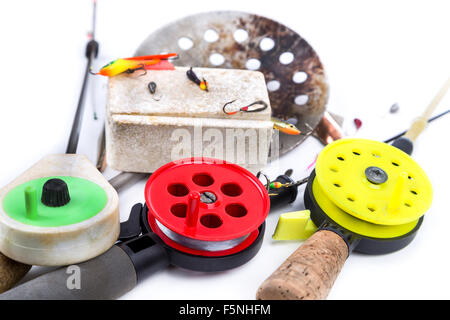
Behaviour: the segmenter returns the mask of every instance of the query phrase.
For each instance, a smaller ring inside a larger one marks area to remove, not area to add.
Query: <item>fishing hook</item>
[[[145,76],[147,73],[147,69],[146,71],[145,66],[144,64],[140,64],[140,67],[133,69],[127,69],[125,72],[129,74],[131,74],[135,72],[135,71],[142,70],[144,71],[144,73],[138,76]]]
[[[268,108],[268,104],[265,102],[261,100],[258,100],[244,107],[243,107],[236,111],[228,112],[225,110],[227,106],[235,102],[238,99],[234,99],[236,100],[233,100],[224,104],[223,108],[223,112],[228,115],[233,115],[237,113],[238,112],[259,112],[264,110]],[[258,108],[252,109],[249,108],[255,105],[261,105],[263,106]]]
[[[266,180],[266,182],[265,186],[268,192],[269,192],[270,188],[270,180],[266,174],[265,174],[261,171],[260,171],[256,174],[256,178],[259,179],[260,175],[263,175]]]

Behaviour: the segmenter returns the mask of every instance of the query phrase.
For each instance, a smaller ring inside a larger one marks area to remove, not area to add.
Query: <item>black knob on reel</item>
[[[70,201],[70,197],[67,184],[63,180],[59,179],[49,179],[44,185],[43,187],[41,200],[44,205],[51,207],[60,207],[66,205]]]

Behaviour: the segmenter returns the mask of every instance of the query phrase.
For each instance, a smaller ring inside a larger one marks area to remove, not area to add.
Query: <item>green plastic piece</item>
[[[317,229],[317,228],[310,218],[310,210],[304,210],[302,211],[298,211],[281,214],[276,228],[272,237],[275,240],[305,240],[311,236]]]
[[[29,219],[33,219],[37,218],[37,203],[38,205],[37,196],[37,191],[35,187],[33,186],[27,186],[24,191],[25,200],[26,214]]]
[[[88,180],[82,178],[61,176],[53,176],[32,180],[18,186],[9,191],[4,198],[2,203],[4,212],[13,219],[22,223],[29,225],[44,227],[54,227],[65,226],[78,223],[86,220],[96,215],[106,206],[107,200],[106,192],[98,185]],[[54,178],[59,178],[66,182],[69,192],[71,201],[65,205],[60,207],[50,207],[46,206],[41,202],[42,188],[46,181]]]

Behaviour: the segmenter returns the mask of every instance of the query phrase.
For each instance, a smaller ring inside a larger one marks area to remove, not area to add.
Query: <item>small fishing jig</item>
[[[157,85],[156,84],[155,82],[151,81],[150,83],[149,81],[148,87],[151,94],[155,94]]]
[[[392,114],[397,113],[399,111],[400,107],[398,103],[394,103],[390,108],[389,112]]]
[[[265,177],[266,181],[266,189],[269,193],[269,196],[275,196],[279,194],[274,194],[270,193],[270,191],[276,189],[287,188],[295,186],[297,187],[307,182],[309,177],[307,177],[295,182],[290,182],[284,183],[277,181],[271,181],[268,177],[268,176],[261,172],[258,172],[256,176],[258,179],[261,174]]]
[[[159,101],[161,98],[161,96],[157,94],[156,93],[157,86],[155,82],[151,81],[148,84],[148,88],[150,93],[155,101]]]
[[[272,118],[271,120],[273,123],[273,128],[282,132],[286,134],[293,135],[297,135],[301,134],[301,131],[294,125],[283,121],[278,119]]]
[[[362,125],[362,121],[358,118],[355,118],[353,121],[356,128],[358,130],[360,129]]]
[[[276,181],[271,181],[269,177],[265,174],[263,172],[259,171],[256,175],[256,176],[259,180],[261,175],[265,178],[266,182],[265,187],[268,192],[270,192],[270,190],[277,189],[286,188],[294,186],[299,186],[307,182],[309,178],[310,177],[307,177],[297,181],[293,181],[292,179],[289,180],[290,182],[283,183],[279,181],[275,180]],[[290,177],[292,173],[292,169],[288,169],[284,174],[286,176]],[[273,195],[271,194],[269,193],[269,195]]]
[[[94,73],[90,71],[91,74],[97,75],[101,75],[111,77],[124,73],[133,73],[138,70],[144,70],[146,73],[146,70],[174,70],[174,66],[168,60],[171,58],[176,58],[178,54],[174,53],[170,53],[168,54],[158,55],[140,56],[136,57],[126,58],[117,59],[109,63],[100,69],[99,73]]]
[[[195,83],[199,86],[201,90],[209,92],[209,87],[208,82],[203,78],[201,81],[198,77],[193,70],[192,66],[186,73],[188,79]]]
[[[265,102],[261,100],[256,101],[251,104],[241,108],[239,110],[233,111],[230,112],[226,111],[226,107],[236,101],[236,98],[235,100],[228,102],[223,106],[223,112],[228,115],[233,115],[239,112],[259,112],[264,110],[268,108],[268,104]],[[252,108],[250,107],[254,106],[257,105],[261,105],[261,107],[257,108]]]
[[[284,183],[284,184],[277,181],[274,182],[271,182],[269,185],[269,189],[279,189],[283,187],[288,187],[294,185],[290,183]]]
[[[259,176],[263,175],[266,181],[265,186],[267,192],[269,196],[271,210],[276,208],[283,207],[288,204],[294,202],[297,197],[298,193],[298,187],[303,184],[307,182],[309,177],[296,181],[291,178],[293,171],[292,169],[288,169],[285,173],[278,176],[275,180],[271,181],[268,176],[260,171],[256,176],[259,180]]]

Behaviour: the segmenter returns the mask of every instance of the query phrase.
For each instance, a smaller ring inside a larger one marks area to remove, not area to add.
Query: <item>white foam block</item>
[[[186,67],[170,71],[147,71],[146,75],[132,74],[124,74],[110,78],[107,105],[106,134],[106,153],[108,165],[117,170],[135,172],[152,172],[161,166],[171,161],[192,156],[204,156],[222,159],[238,164],[255,173],[266,166],[272,132],[271,111],[269,98],[263,74],[255,71],[222,69],[194,68],[194,72],[201,78],[205,78],[209,84],[209,92],[202,91],[198,86],[186,77]],[[223,111],[224,104],[233,100],[237,100],[226,109],[235,110],[259,100],[267,102],[268,108],[260,112],[251,113],[241,112],[234,115],[226,115]],[[154,95],[149,92],[148,84],[151,80],[158,86]]]

